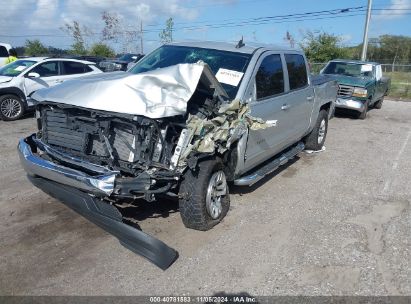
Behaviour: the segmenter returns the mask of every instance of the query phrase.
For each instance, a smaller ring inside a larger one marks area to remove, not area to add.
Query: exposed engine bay
[[[96,164],[107,166],[112,170],[116,170],[125,175],[133,176],[141,172],[154,168],[158,170],[174,170],[177,166],[177,161],[173,161],[173,156],[176,152],[177,143],[182,132],[186,127],[186,122],[189,115],[194,115],[202,119],[211,118],[217,115],[220,101],[197,90],[188,106],[187,115],[168,118],[153,119],[142,116],[105,112],[51,103],[41,103],[37,107],[39,131],[37,137],[50,146],[68,154],[76,156]]]

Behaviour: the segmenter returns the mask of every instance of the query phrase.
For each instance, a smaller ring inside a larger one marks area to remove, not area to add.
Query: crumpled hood
[[[4,83],[9,82],[13,79],[13,77],[7,76],[0,76],[0,83]]]
[[[335,80],[340,84],[352,86],[361,87],[366,87],[371,83],[373,82],[373,79],[368,77],[355,77],[343,75],[329,74],[324,74],[327,76],[334,80]]]
[[[141,115],[151,118],[159,118],[185,114],[188,102],[192,96],[200,82],[211,90],[215,89],[217,94],[223,97],[228,97],[226,93],[211,71],[207,64],[201,62],[193,64],[180,64],[139,74],[133,74],[121,72],[99,74],[68,81],[54,87],[39,90],[31,96],[38,102],[47,101],[76,106],[91,109],[136,115]]]

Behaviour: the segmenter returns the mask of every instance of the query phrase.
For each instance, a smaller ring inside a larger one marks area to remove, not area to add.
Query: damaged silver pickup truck
[[[137,204],[143,199],[150,202],[165,195],[178,198],[181,217],[185,226],[193,229],[208,230],[222,220],[228,212],[230,203],[228,183],[243,186],[251,185],[286,162],[304,149],[322,149],[327,132],[328,121],[334,110],[337,89],[336,82],[310,78],[304,54],[300,51],[263,46],[257,47],[206,42],[163,45],[137,63],[131,71],[102,74],[65,82],[57,87],[40,90],[33,95],[36,105],[38,132],[20,141],[18,149],[21,162],[33,184],[62,202],[118,238],[123,245],[148,259],[164,270],[179,256],[176,251],[162,242],[127,224],[122,218],[120,204]]]

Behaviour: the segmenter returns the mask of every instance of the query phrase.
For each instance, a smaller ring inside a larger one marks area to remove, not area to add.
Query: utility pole
[[[140,28],[140,48],[141,54],[144,54],[143,47],[143,23],[141,19]]]
[[[367,53],[368,41],[368,37],[369,25],[371,16],[372,0],[368,0],[368,4],[367,11],[365,26],[364,31],[363,44],[362,51],[361,60],[364,61],[367,59]]]

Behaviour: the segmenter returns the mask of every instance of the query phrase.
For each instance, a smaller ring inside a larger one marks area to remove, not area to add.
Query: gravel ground
[[[146,204],[139,209],[139,223],[144,231],[158,238],[179,251],[180,257],[167,271],[162,271],[145,260],[122,247],[117,240],[52,198],[31,186],[19,164],[16,149],[17,140],[35,130],[35,121],[31,118],[9,123],[0,121],[0,295],[212,295],[222,293],[246,293],[253,296],[270,295],[411,295],[411,215],[410,211],[411,191],[409,180],[411,173],[411,103],[386,101],[381,110],[371,110],[365,122],[341,115],[330,122],[325,151],[317,154],[302,154],[290,164],[272,174],[251,188],[231,187],[232,206],[226,219],[211,231],[201,232],[186,229],[181,222],[176,203],[172,201]]]

